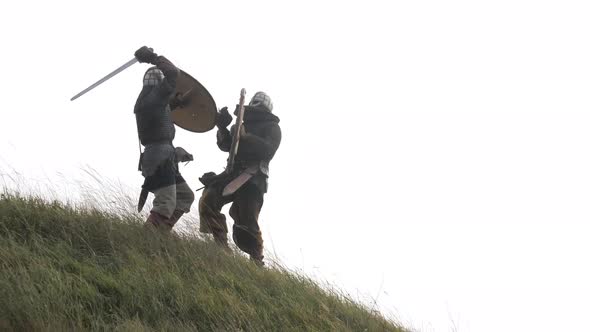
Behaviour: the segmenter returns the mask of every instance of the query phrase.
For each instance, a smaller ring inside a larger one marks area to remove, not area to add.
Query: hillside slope
[[[334,291],[325,291],[309,279],[278,268],[260,269],[242,257],[223,253],[211,242],[188,236],[164,236],[143,229],[137,217],[124,217],[89,209],[75,209],[56,202],[50,203],[37,199],[4,194],[0,199],[0,330],[101,330],[140,331],[402,331],[391,322]]]

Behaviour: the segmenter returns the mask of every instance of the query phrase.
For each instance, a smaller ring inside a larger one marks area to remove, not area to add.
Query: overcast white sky
[[[91,2],[57,0],[6,2],[0,8],[2,118],[0,122],[0,165],[4,174],[16,169],[33,184],[37,181],[66,182],[83,177],[81,169],[90,166],[107,179],[121,182],[135,196],[143,179],[136,170],[138,153],[135,121],[132,111],[146,66],[137,64],[74,102],[68,98],[132,58],[134,51],[144,44],[152,47],[207,86],[219,107],[237,103],[240,88],[270,93],[281,121],[284,141],[271,165],[270,187],[260,219],[267,246],[289,266],[339,285],[355,296],[377,298],[381,310],[422,331],[590,331],[589,238],[590,164],[589,147],[590,5],[585,1],[284,1],[111,1]],[[175,143],[194,153],[196,161],[181,169],[192,187],[199,188],[197,177],[208,170],[222,171],[226,156],[215,147],[215,131],[197,135],[179,129]]]

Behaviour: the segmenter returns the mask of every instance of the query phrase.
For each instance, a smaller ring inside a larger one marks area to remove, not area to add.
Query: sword
[[[138,59],[134,57],[134,58],[115,70],[98,81],[82,91],[70,99],[72,101],[83,95],[109,79],[139,61],[138,60]]]

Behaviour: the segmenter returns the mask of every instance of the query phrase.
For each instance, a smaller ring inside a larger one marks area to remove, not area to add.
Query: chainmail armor
[[[144,146],[149,144],[162,143],[172,143],[175,135],[175,128],[172,120],[169,102],[170,98],[174,92],[179,71],[169,60],[162,56],[158,56],[153,63],[156,67],[149,68],[146,72],[143,79],[144,84],[136,102],[134,111],[136,118],[138,133],[141,142]]]

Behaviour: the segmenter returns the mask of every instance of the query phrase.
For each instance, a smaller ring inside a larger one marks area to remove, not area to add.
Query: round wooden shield
[[[207,132],[215,127],[215,119],[217,111],[216,105],[213,98],[204,86],[191,76],[181,69],[177,78],[175,95],[179,93],[183,99],[187,99],[189,103],[182,107],[178,107],[171,113],[173,121],[176,125],[186,130],[199,133]]]

